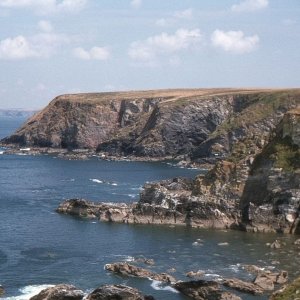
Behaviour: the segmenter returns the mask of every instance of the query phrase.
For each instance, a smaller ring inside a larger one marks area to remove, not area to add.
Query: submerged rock
[[[145,296],[140,293],[137,289],[123,285],[103,285],[92,292],[84,299],[89,300],[141,300],[153,300],[155,299],[151,296]]]
[[[83,299],[84,295],[83,291],[82,291],[78,289],[72,285],[62,284],[51,287],[50,287],[43,290],[38,294],[30,298],[30,300],[79,300]]]
[[[241,300],[241,298],[227,291],[223,291],[219,283],[213,281],[197,280],[199,281],[178,282],[172,286],[185,295],[192,299],[199,300]]]
[[[172,276],[168,274],[164,273],[159,274],[151,272],[151,271],[129,264],[125,262],[116,262],[118,263],[108,264],[105,265],[105,269],[112,272],[123,275],[150,279],[169,283],[173,283],[177,280]]]

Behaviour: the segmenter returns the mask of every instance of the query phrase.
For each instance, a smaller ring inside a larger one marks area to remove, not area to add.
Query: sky
[[[159,89],[168,88],[256,87],[300,87],[300,0],[0,0],[0,108],[15,108],[38,109],[42,108],[58,95],[69,93]]]

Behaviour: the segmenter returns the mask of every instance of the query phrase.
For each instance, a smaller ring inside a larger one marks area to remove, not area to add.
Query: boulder
[[[254,284],[261,288],[262,290],[266,291],[270,291],[274,290],[274,281],[272,277],[273,276],[269,276],[265,273],[262,273],[258,274],[254,281]]]
[[[86,298],[86,300],[140,300],[153,300],[155,299],[151,296],[145,296],[140,293],[137,289],[123,285],[104,285],[91,292]]]
[[[272,244],[271,242],[270,248],[273,249],[280,249],[282,246],[282,242],[279,240],[275,240]]]
[[[176,282],[176,279],[172,276],[168,274],[164,273],[158,274],[142,268],[129,264],[125,262],[119,262],[111,264],[106,264],[105,267],[106,270],[119,274],[127,276],[131,276],[143,278],[148,278],[154,280],[170,283],[172,283]]]
[[[241,298],[227,291],[223,291],[219,283],[212,281],[199,280],[197,281],[178,282],[172,286],[185,295],[192,299],[199,300],[241,300]]]
[[[293,243],[296,245],[300,245],[300,239],[298,239]]]
[[[30,300],[79,300],[83,299],[84,295],[83,291],[80,290],[75,287],[76,286],[64,284],[60,284],[53,287],[50,287],[43,290],[38,294],[30,298]]]

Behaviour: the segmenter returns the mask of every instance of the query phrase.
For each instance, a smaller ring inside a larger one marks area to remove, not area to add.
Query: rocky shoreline
[[[171,275],[164,273],[158,274],[144,268],[125,262],[117,262],[105,265],[105,270],[122,277],[134,277],[149,280],[155,280],[192,299],[199,300],[207,299],[222,300],[241,300],[244,294],[259,295],[269,295],[280,286],[281,289],[272,294],[270,299],[277,299],[278,295],[285,289],[291,289],[286,284],[288,280],[288,275],[286,271],[281,271],[275,272],[253,265],[246,265],[242,267],[254,276],[252,281],[245,281],[235,278],[220,278],[217,280],[206,280],[197,278],[187,281],[179,281]],[[46,300],[44,299],[61,300],[65,299],[74,300],[88,299],[91,300],[107,300],[111,299],[130,300],[147,300],[156,299],[152,296],[143,294],[136,289],[126,285],[103,285],[88,293],[85,293],[75,286],[68,284],[60,284],[46,288],[38,294],[30,298],[30,300]],[[201,277],[206,274],[196,275]],[[150,264],[155,264],[152,260]],[[190,276],[191,272],[186,275]]]

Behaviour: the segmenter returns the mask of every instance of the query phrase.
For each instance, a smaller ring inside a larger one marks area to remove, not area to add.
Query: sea
[[[297,237],[288,235],[263,234],[224,230],[220,231],[156,225],[135,225],[104,223],[93,220],[85,220],[56,213],[55,210],[63,200],[78,197],[94,201],[127,202],[137,201],[144,183],[179,176],[194,177],[204,170],[181,168],[172,163],[152,162],[108,161],[94,158],[84,161],[62,159],[55,156],[45,155],[5,155],[0,147],[0,283],[5,289],[4,299],[28,299],[46,287],[62,283],[73,284],[87,293],[104,284],[124,284],[137,288],[145,294],[152,295],[157,299],[166,300],[188,299],[177,292],[169,285],[147,279],[118,276],[104,270],[104,264],[116,262],[132,262],[138,258],[152,259],[156,262],[153,266],[138,264],[155,272],[168,272],[179,280],[188,280],[185,274],[190,271],[204,271],[203,279],[216,280],[233,277],[248,280],[254,277],[243,268],[243,264],[253,264],[272,270],[287,270],[291,279],[300,276],[300,251],[293,243]],[[0,122],[0,139],[12,133],[24,122],[24,118],[13,118],[1,117]],[[272,243],[277,238],[287,244],[281,249],[271,249],[267,243]],[[239,294],[244,299],[268,299],[268,295],[258,296]]]

